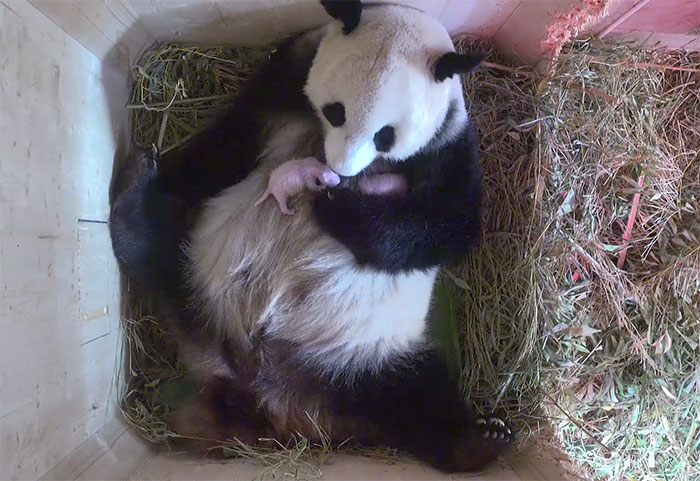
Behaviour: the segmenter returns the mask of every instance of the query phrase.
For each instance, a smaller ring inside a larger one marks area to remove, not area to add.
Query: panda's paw
[[[448,470],[460,472],[477,472],[483,470],[486,466],[497,458],[500,453],[507,449],[514,437],[513,432],[507,422],[500,417],[492,414],[474,419],[468,425],[464,426],[464,430],[458,438],[452,448],[450,461],[451,465]]]
[[[489,416],[478,418],[475,423],[478,437],[484,439],[484,440],[489,439],[496,442],[509,443],[514,437],[511,429],[507,422],[501,418],[495,415],[489,415]]]

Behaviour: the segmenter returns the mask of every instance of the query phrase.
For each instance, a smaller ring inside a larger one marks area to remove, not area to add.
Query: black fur
[[[359,264],[371,266],[387,272],[398,272],[450,264],[458,261],[478,242],[480,231],[481,179],[477,155],[477,143],[473,126],[467,125],[457,140],[433,151],[422,152],[396,166],[395,170],[408,178],[409,191],[407,196],[368,196],[356,191],[339,188],[333,188],[315,195],[314,212],[319,223],[326,231],[352,251]]]
[[[294,37],[278,47],[256,76],[247,85],[228,113],[214,125],[198,135],[182,148],[163,157],[162,170],[158,181],[161,192],[174,193],[195,205],[243,179],[256,165],[258,155],[262,147],[260,143],[261,135],[272,116],[290,112],[299,112],[315,119],[314,112],[303,91],[316,48],[312,45],[299,49],[299,37]]]
[[[356,28],[360,21],[362,9],[362,2],[359,0],[321,0],[322,5],[330,16],[343,23],[343,33],[347,35],[351,33]]]
[[[378,152],[388,153],[394,145],[395,141],[395,131],[393,127],[389,125],[386,125],[379,130],[374,136],[373,140],[375,147]]]
[[[510,441],[510,433],[501,437],[485,439],[483,430],[477,422],[480,417],[461,400],[455,380],[449,377],[447,365],[438,354],[428,351],[415,358],[411,362],[377,374],[367,376],[358,382],[352,391],[340,391],[336,401],[346,415],[360,416],[381,427],[383,442],[407,451],[422,461],[448,472],[477,470],[496,457],[499,450]]]
[[[482,57],[469,54],[458,54],[454,52],[450,52],[441,56],[436,63],[434,67],[434,77],[437,82],[441,82],[450,77],[456,74],[464,74],[470,72],[480,64]]]
[[[134,150],[123,167],[115,173],[112,189],[114,199],[111,206],[110,227],[114,252],[121,266],[143,290],[159,293],[175,300],[186,299],[188,294],[182,287],[186,282],[182,246],[203,202],[243,179],[256,167],[259,153],[262,148],[262,133],[272,117],[281,113],[296,112],[313,119],[315,114],[303,90],[317,46],[317,39],[301,36],[290,39],[279,47],[246,86],[229,111],[213,125],[193,138],[182,148],[156,159],[150,151]]]
[[[346,121],[344,105],[339,102],[335,102],[324,105],[321,110],[323,115],[332,127],[339,127],[343,125]]]
[[[121,169],[115,172],[113,184],[116,193],[112,203],[109,224],[114,254],[120,266],[139,286],[148,291],[156,291],[160,294],[167,292],[181,291],[183,282],[181,264],[184,260],[182,256],[181,244],[194,219],[191,210],[185,202],[176,196],[163,193],[159,187],[159,160],[150,152],[134,149]]]

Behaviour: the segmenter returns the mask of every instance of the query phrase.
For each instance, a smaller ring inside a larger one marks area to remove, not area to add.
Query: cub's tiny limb
[[[312,157],[293,160],[284,163],[272,171],[267,188],[260,198],[256,201],[255,206],[259,205],[271,195],[276,199],[283,214],[292,215],[295,213],[288,207],[288,199],[302,192],[305,188],[316,190],[329,186],[337,186],[340,182],[340,177],[327,166]]]

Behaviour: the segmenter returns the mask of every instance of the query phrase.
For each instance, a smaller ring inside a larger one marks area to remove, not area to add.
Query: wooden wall
[[[81,0],[77,1],[29,0],[38,8],[100,58],[126,66],[126,60],[154,39],[206,43],[258,43],[271,41],[289,33],[322,25],[328,18],[317,0]],[[535,64],[544,53],[540,42],[547,36],[547,27],[561,14],[567,14],[573,7],[582,6],[588,0],[398,0],[402,3],[423,9],[443,22],[451,33],[495,38],[499,47],[510,56],[523,62]],[[699,49],[697,28],[700,24],[700,0],[608,0],[608,16],[592,24],[585,31],[596,33],[608,28],[622,16],[626,18],[607,32],[611,39],[633,39],[646,44],[660,43],[675,48]],[[632,9],[635,13],[625,17]]]
[[[622,9],[616,6],[614,13],[596,25],[596,30],[606,38],[615,41],[633,41],[645,46],[652,46],[661,45],[670,48],[679,48],[696,51],[700,51],[700,0],[638,0],[634,2],[617,0],[619,4],[627,8]]]
[[[112,255],[106,222],[108,213],[107,193],[114,155],[124,128],[125,78],[111,69],[25,0],[3,0],[0,4],[0,480],[36,479],[100,429],[115,413],[113,376],[117,369],[120,300],[117,269]]]

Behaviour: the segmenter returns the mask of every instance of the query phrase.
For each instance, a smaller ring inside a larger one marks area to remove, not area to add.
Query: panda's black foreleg
[[[406,451],[422,461],[446,472],[478,471],[491,461],[509,444],[513,437],[509,427],[503,420],[495,416],[482,417],[464,403],[455,383],[449,378],[447,366],[437,354],[429,353],[412,363],[363,378],[346,399],[346,410],[352,414],[360,414],[382,434],[377,442],[388,444]]]
[[[224,115],[181,147],[164,154],[159,179],[162,192],[175,194],[191,204],[196,205],[244,179],[257,167],[260,153],[264,150],[266,131],[280,115],[291,115],[315,118],[313,110],[303,91],[320,36],[310,32],[289,39],[278,46],[267,61],[262,64],[259,71],[247,82]]]
[[[458,261],[477,243],[480,233],[478,202],[472,199],[454,198],[442,195],[439,191],[427,199],[412,196],[387,198],[365,195],[350,190],[332,189],[330,196],[323,193],[316,194],[314,201],[314,213],[321,227],[353,253],[358,264],[375,268],[382,271],[393,273],[448,265]]]
[[[395,164],[394,169],[408,181],[407,195],[368,195],[340,186],[315,195],[313,207],[316,219],[322,228],[351,251],[359,264],[392,273],[448,265],[459,261],[479,240],[481,233],[481,176],[476,147],[477,143],[472,125],[466,127],[458,140],[435,151],[420,153],[409,159]]]

